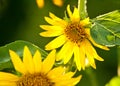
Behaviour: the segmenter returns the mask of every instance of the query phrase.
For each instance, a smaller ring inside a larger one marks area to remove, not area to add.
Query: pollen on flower
[[[87,38],[87,35],[83,26],[78,23],[72,23],[68,24],[64,32],[65,32],[65,34],[70,41],[74,43],[78,43],[83,41],[83,40]]]
[[[49,79],[48,79],[46,75],[40,73],[36,73],[34,74],[27,74],[22,76],[17,82],[17,86],[54,86],[54,83],[49,81],[51,80]]]

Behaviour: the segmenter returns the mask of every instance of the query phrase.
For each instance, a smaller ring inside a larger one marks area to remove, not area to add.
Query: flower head
[[[62,47],[58,53],[56,59],[57,61],[62,60],[64,61],[64,64],[68,63],[68,61],[72,58],[70,57],[74,57],[74,61],[76,64],[78,70],[81,70],[81,68],[85,69],[86,59],[93,68],[96,68],[95,61],[94,59],[96,59],[100,61],[103,61],[103,59],[98,55],[96,51],[92,45],[93,44],[95,46],[105,50],[107,50],[109,49],[105,46],[100,45],[96,43],[95,42],[92,38],[90,34],[90,28],[88,28],[88,26],[90,23],[89,18],[84,18],[86,19],[82,20],[81,21],[79,13],[78,8],[74,7],[74,10],[72,14],[72,11],[70,9],[70,5],[67,6],[67,12],[69,17],[69,21],[68,19],[66,20],[59,18],[53,14],[51,13],[49,14],[50,18],[49,17],[45,17],[45,20],[51,25],[41,25],[40,27],[45,30],[47,31],[40,33],[41,36],[48,37],[56,37],[56,38],[46,45],[45,48],[47,50],[51,50],[57,48]]]
[[[61,7],[63,4],[63,0],[52,0],[55,5]]]
[[[77,78],[72,78],[74,74],[74,72],[67,72],[66,74],[65,69],[64,67],[57,67],[52,69],[53,65],[55,61],[55,50],[51,51],[49,55],[48,55],[44,61],[42,61],[40,52],[37,50],[33,56],[33,58],[31,54],[31,53],[28,48],[29,47],[25,46],[23,54],[23,62],[20,58],[14,51],[10,50],[10,56],[15,69],[17,71],[21,73],[21,77],[19,74],[19,76],[11,73],[1,72],[0,73],[0,86],[73,86],[79,82],[81,77],[82,76],[75,77]]]
[[[63,4],[63,0],[52,0],[54,4],[55,5],[61,7]],[[45,7],[44,6],[44,0],[36,0],[36,2],[39,8]]]

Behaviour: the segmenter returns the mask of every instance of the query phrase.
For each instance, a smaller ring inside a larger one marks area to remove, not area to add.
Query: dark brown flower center
[[[51,82],[50,79],[49,79],[43,74],[37,73],[35,74],[29,74],[22,76],[19,80],[18,82],[17,80],[17,86],[54,86],[54,83]]]
[[[65,33],[68,39],[72,42],[76,43],[81,42],[88,37],[87,36],[87,35],[83,26],[82,26],[78,23],[72,23],[68,24],[65,30]]]

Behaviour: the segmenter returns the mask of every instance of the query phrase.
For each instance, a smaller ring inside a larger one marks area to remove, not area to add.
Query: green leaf
[[[39,50],[41,54],[41,55],[44,59],[47,55],[47,52],[46,52],[42,49],[35,45],[29,42],[18,40],[20,41],[16,41],[1,47],[0,48],[0,70],[4,69],[5,68],[12,68],[13,66],[10,60],[9,51],[10,49],[14,51],[21,57],[23,56],[23,52],[24,46],[28,46],[32,54],[33,55],[37,49],[38,50]]]
[[[120,45],[120,11],[118,10],[112,12],[99,16],[92,20],[94,24],[93,25],[91,29],[91,35],[92,37],[97,43],[108,46],[109,47],[117,45]]]
[[[110,82],[105,85],[106,86],[120,86],[120,77],[115,77],[111,79]]]

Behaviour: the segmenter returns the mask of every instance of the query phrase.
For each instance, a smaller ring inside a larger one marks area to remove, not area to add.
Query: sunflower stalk
[[[96,78],[96,74],[94,73],[93,69],[89,67],[89,68],[85,70],[87,71],[85,71],[89,78],[91,83],[91,86],[99,86]]]
[[[86,4],[87,2],[87,0],[78,0],[78,9],[80,14],[80,18],[83,19],[84,19],[88,16]]]
[[[117,73],[119,77],[120,75],[120,46],[117,47],[117,52],[118,62],[118,66]]]

